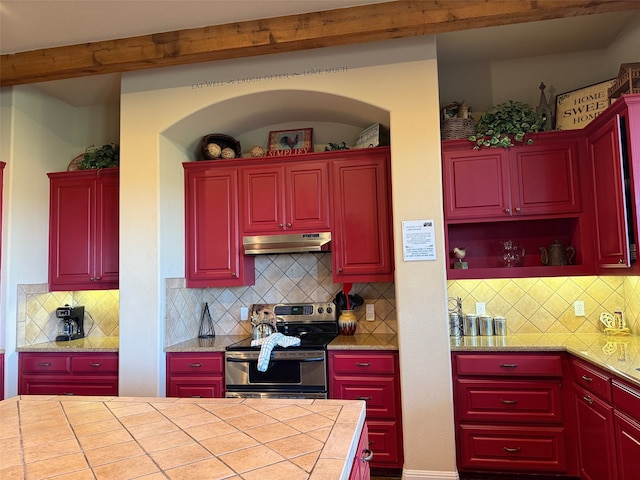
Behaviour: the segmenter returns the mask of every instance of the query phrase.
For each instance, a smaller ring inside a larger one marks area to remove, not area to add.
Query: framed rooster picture
[[[313,152],[313,145],[312,138],[313,128],[305,128],[303,129],[271,131],[269,134],[269,148],[267,154],[269,156],[292,155],[307,153]]]

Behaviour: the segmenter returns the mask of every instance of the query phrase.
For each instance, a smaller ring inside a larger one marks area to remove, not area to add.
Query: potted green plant
[[[496,148],[507,148],[513,146],[514,142],[525,142],[525,134],[538,132],[542,130],[545,120],[535,111],[533,107],[525,103],[510,100],[494,107],[480,117],[476,126],[476,134],[469,137],[470,141],[475,143],[474,149],[479,149],[483,147]],[[534,142],[530,137],[525,143],[530,144]]]
[[[99,147],[91,146],[86,149],[83,157],[78,166],[79,170],[119,167],[119,145],[111,143]]]

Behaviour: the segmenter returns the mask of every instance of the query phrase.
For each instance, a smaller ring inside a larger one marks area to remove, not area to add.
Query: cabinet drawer
[[[67,354],[41,354],[21,353],[19,357],[20,369],[20,373],[46,373],[65,374],[71,372],[71,356]]]
[[[632,387],[613,378],[612,383],[613,402],[614,408],[621,410],[635,420],[640,422],[640,390]]]
[[[460,425],[461,455],[459,459],[460,469],[483,470],[528,471],[537,472],[565,472],[567,467],[564,437],[564,429],[560,427],[532,427],[510,426],[474,426]]]
[[[118,359],[117,355],[111,354],[98,355],[93,354],[89,355],[73,356],[71,359],[71,368],[74,373],[83,373],[93,374],[108,373],[110,374],[118,372]]]
[[[355,377],[335,377],[332,384],[331,398],[338,398],[346,400],[365,400],[366,406],[367,419],[374,418],[395,418],[396,414],[396,387],[394,378],[384,377],[368,377],[366,381]]]
[[[487,355],[473,354],[459,354],[455,356],[456,361],[455,364],[458,375],[487,375],[510,376],[547,376],[562,377],[562,362],[561,355],[535,355],[513,354],[491,354]]]
[[[32,375],[21,376],[19,390],[19,395],[61,395],[114,396],[118,396],[118,376],[91,377],[84,377],[80,380],[71,376],[67,377],[63,377]]]
[[[457,391],[458,397],[457,404],[459,420],[464,421],[492,421],[515,422],[555,423],[561,423],[563,419],[561,387],[560,381],[541,381],[494,380],[488,381],[469,379],[457,379]]]
[[[593,366],[572,358],[571,362],[572,376],[575,383],[609,403],[611,403],[612,399],[611,389],[610,376]]]
[[[332,365],[332,372],[336,374],[385,374],[394,375],[396,371],[395,353],[374,353],[370,354],[354,353],[342,353],[330,353]]]
[[[207,373],[221,374],[224,370],[223,353],[188,354],[170,353],[167,356],[167,373],[171,375],[174,374],[192,374],[201,375]]]

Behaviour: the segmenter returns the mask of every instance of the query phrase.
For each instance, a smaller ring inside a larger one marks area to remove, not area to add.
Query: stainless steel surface
[[[478,317],[479,333],[482,336],[493,336],[494,333],[493,328],[493,320],[491,316],[487,315],[482,315]]]
[[[249,255],[283,253],[299,253],[329,251],[329,244],[331,240],[331,232],[289,234],[275,235],[249,236],[243,237],[244,253]]]
[[[449,315],[449,330],[450,336],[455,337],[461,337],[463,333],[463,329],[462,322],[458,313],[452,311]]]
[[[478,336],[478,320],[476,315],[471,314],[467,314],[464,319],[463,329],[464,331],[464,336]]]
[[[325,392],[321,393],[313,393],[309,392],[305,393],[283,392],[265,392],[248,391],[244,392],[225,392],[225,398],[253,398],[272,399],[277,398],[300,399],[327,399],[329,395]]]
[[[496,318],[495,316],[493,323],[494,323],[494,327],[495,335],[498,336],[505,336],[506,334],[506,318],[501,316],[497,316]]]

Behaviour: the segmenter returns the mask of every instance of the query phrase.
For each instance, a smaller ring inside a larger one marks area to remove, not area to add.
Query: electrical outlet
[[[240,320],[248,320],[248,307],[241,307],[240,310]]]
[[[476,314],[478,315],[482,315],[486,314],[486,304],[483,302],[477,302],[476,305]]]
[[[584,301],[575,301],[574,304],[574,312],[575,316],[580,317],[578,316],[584,317],[585,315]]]
[[[366,315],[365,319],[368,321],[374,321],[375,319],[375,309],[374,304],[370,303],[372,304],[366,304]]]

